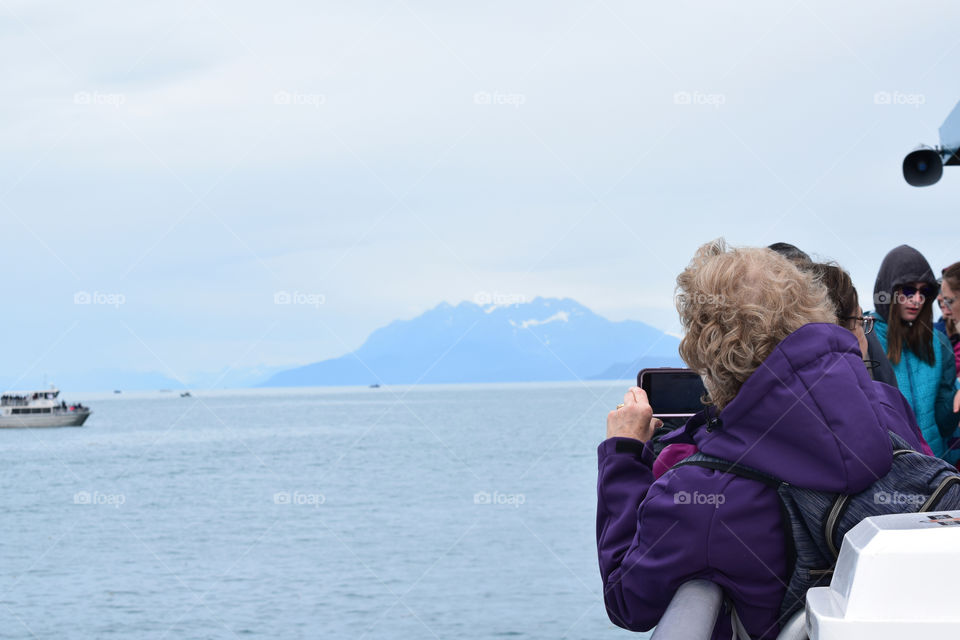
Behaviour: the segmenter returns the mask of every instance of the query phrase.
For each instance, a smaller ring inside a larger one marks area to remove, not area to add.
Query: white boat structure
[[[44,391],[9,391],[0,395],[0,428],[58,427],[75,426],[82,426],[93,411],[79,403],[70,405],[58,398],[60,391],[54,387]]]

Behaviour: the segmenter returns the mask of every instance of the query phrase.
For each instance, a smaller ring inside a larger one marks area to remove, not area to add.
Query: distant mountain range
[[[411,320],[399,320],[373,332],[359,349],[343,356],[276,373],[258,386],[266,387],[436,383],[558,381],[594,379],[632,379],[643,366],[683,366],[678,354],[678,339],[644,323],[636,321],[611,322],[573,300],[538,297],[530,302],[499,306],[462,302],[455,307],[445,302]]]
[[[262,366],[227,368],[220,371],[192,374],[185,382],[163,373],[108,369],[57,372],[49,379],[65,392],[136,390],[316,386],[341,386],[387,384],[611,380],[634,379],[639,368],[657,366],[684,366],[678,355],[678,339],[640,321],[611,322],[573,300],[539,297],[530,302],[507,305],[482,305],[466,302],[453,306],[445,302],[411,320],[397,320],[373,332],[356,352],[292,369]],[[37,373],[24,380],[0,375],[0,385],[5,389],[39,389],[46,385]]]
[[[179,380],[170,375],[158,372],[144,372],[119,369],[91,369],[78,372],[59,371],[48,379],[50,383],[54,383],[66,393],[75,392],[122,390],[127,391],[206,389],[214,388],[220,389],[254,387],[286,367],[276,367],[258,366],[254,367],[234,367],[212,372],[192,373],[187,381]],[[0,387],[5,389],[29,390],[46,388],[46,384],[40,376],[35,374],[26,379],[15,379],[0,375]]]

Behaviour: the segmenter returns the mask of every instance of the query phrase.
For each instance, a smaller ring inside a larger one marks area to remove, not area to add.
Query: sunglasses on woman
[[[862,316],[847,317],[843,320],[849,321],[853,321],[862,323],[863,327],[864,334],[869,334],[873,330],[875,318],[872,316],[866,315]]]
[[[898,290],[904,297],[908,298],[912,297],[919,292],[924,298],[929,298],[935,293],[934,289],[928,285],[918,287],[911,285],[905,285],[898,288]]]

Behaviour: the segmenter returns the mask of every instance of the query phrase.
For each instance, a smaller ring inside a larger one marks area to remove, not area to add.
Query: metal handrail
[[[806,625],[806,614],[805,609],[797,612],[794,616],[783,625],[779,634],[776,640],[808,640]]]
[[[723,604],[723,591],[717,584],[706,580],[694,580],[685,583],[679,587],[655,629],[651,640],[704,640],[711,637],[720,611]],[[792,616],[782,627],[776,640],[807,640],[805,620],[805,611],[801,610]]]
[[[722,589],[715,583],[704,580],[694,580],[685,583],[679,587],[655,629],[651,640],[703,640],[711,637],[723,600]]]

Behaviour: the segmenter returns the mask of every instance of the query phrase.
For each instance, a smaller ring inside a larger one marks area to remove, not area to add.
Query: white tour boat
[[[79,403],[70,405],[58,399],[59,391],[56,387],[46,391],[4,392],[0,398],[0,428],[49,427],[81,426],[92,412],[89,408]]]

